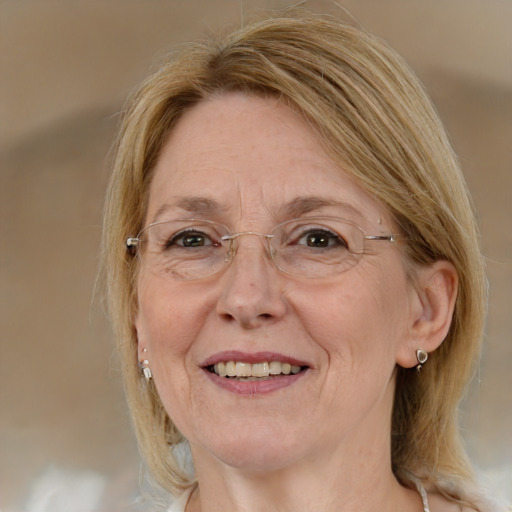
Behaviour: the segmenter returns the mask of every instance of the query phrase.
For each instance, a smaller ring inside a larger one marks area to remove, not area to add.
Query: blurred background
[[[36,0],[0,0],[0,102],[1,328],[0,383],[0,510],[7,512],[135,511],[148,509],[139,487],[140,463],[122,391],[119,367],[109,326],[99,300],[93,299],[98,263],[102,203],[108,172],[108,153],[125,97],[177,47],[205,32],[241,23],[241,18],[263,8],[282,8],[296,1],[233,0]],[[484,359],[461,411],[467,445],[481,478],[496,497],[512,500],[512,228],[512,0],[344,0],[340,3],[364,26],[386,40],[406,58],[425,83],[448,128],[467,177],[479,215],[490,280],[490,303]],[[311,1],[306,4],[321,11],[337,11],[332,1]]]

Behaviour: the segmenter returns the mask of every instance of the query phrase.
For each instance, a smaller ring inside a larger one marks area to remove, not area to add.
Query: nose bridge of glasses
[[[247,232],[243,232],[235,233],[230,235],[226,235],[222,236],[221,240],[231,241],[245,235],[252,235],[264,237],[264,238],[269,239],[274,238],[275,235],[262,233],[253,231],[245,231]]]
[[[228,241],[229,243],[228,256],[227,260],[231,260],[234,256],[237,251],[238,246],[235,246],[234,242],[237,241],[238,243],[238,238],[247,235],[251,235],[259,237],[262,237],[268,242],[267,245],[268,250],[270,251],[270,240],[275,237],[275,235],[262,233],[253,231],[247,231],[245,232],[241,232],[223,236],[221,239],[223,241]]]

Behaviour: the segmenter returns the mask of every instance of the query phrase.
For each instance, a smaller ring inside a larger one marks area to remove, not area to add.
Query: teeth
[[[258,377],[268,377],[269,375],[269,363],[265,362],[261,363],[255,364],[250,365],[252,366],[252,374],[249,376]]]
[[[227,375],[225,364],[221,362],[220,364],[215,365],[215,373],[222,377],[226,377]]]
[[[283,363],[276,361],[257,363],[252,364],[243,362],[227,361],[229,362],[220,362],[214,365],[213,368],[214,372],[221,377],[253,378],[266,378],[270,376],[285,374],[283,375],[297,374],[301,371],[301,367],[292,365],[288,363]]]
[[[241,377],[250,377],[254,375],[253,373],[252,366],[251,364],[242,362],[236,362],[235,366],[236,376]]]
[[[281,374],[282,369],[282,365],[281,363],[276,361],[272,361],[269,365],[269,371],[270,375],[277,375]]]
[[[235,362],[231,361],[225,364],[225,367],[227,376],[232,377],[236,376],[236,367]]]

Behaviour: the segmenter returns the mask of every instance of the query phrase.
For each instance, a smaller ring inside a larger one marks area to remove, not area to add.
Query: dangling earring
[[[421,372],[420,371],[424,363],[427,361],[428,357],[428,353],[421,349],[416,350],[416,356],[418,363],[416,367],[417,372]]]
[[[148,359],[144,359],[140,364],[144,377],[148,383],[152,378],[152,374],[151,370],[149,366],[149,361]],[[145,355],[147,351],[146,347],[143,350],[143,354]]]
[[[149,367],[149,362],[148,360],[144,360],[141,364],[144,377],[145,377],[146,381],[150,381],[152,377],[152,373],[150,368]]]

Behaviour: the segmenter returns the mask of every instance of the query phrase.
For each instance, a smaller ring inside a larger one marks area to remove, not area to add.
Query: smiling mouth
[[[220,377],[242,381],[254,381],[269,380],[276,377],[283,376],[296,375],[301,372],[307,370],[309,366],[301,366],[291,365],[290,363],[275,361],[255,363],[250,363],[238,361],[226,361],[207,366],[206,368],[210,373],[214,373]]]

